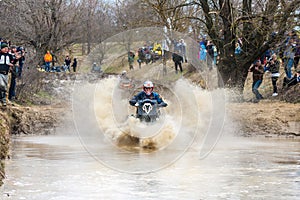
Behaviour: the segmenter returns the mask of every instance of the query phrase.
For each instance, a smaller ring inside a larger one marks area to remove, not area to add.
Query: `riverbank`
[[[263,100],[258,103],[245,102],[243,103],[231,103],[227,104],[227,109],[230,119],[234,121],[237,128],[238,134],[240,136],[251,136],[280,137],[278,136],[289,137],[293,137],[300,136],[300,108],[299,104],[295,103],[290,103],[282,101],[268,100]]]
[[[55,129],[59,124],[59,113],[62,113],[63,106],[56,105],[46,106],[23,106],[13,103],[9,103],[7,107],[0,109],[0,145],[1,143],[0,150],[0,186],[2,185],[2,179],[5,178],[4,164],[4,160],[10,158],[9,152],[10,135],[30,135],[34,134],[39,135],[46,135],[55,133]]]

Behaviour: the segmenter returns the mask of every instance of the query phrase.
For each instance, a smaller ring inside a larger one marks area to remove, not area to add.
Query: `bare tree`
[[[180,18],[176,17],[176,20],[188,19],[192,28],[194,33],[198,34],[196,29],[203,30],[210,38],[217,47],[220,53],[220,58],[219,69],[222,79],[228,87],[237,87],[241,92],[243,89],[245,80],[246,80],[249,65],[267,50],[274,47],[286,38],[285,33],[299,23],[299,18],[294,11],[299,10],[300,0],[288,1],[290,0],[200,0],[177,2],[173,0],[158,0],[154,1],[148,0],[144,1],[152,6],[157,13],[164,19],[169,15],[171,9],[174,12],[179,9],[183,11]],[[235,44],[240,36],[243,40],[242,54],[238,55],[234,54],[235,48]],[[168,22],[164,22],[166,26]]]
[[[6,25],[4,29],[10,31],[6,34],[12,33],[13,34],[6,37],[12,38],[14,42],[26,44],[33,47],[36,51],[37,58],[41,59],[46,50],[50,50],[55,54],[60,52],[65,48],[77,41],[81,38],[82,31],[81,31],[80,19],[82,15],[79,11],[80,5],[74,0],[42,0],[38,1],[34,0],[16,0],[14,1],[2,1],[1,3],[9,12],[4,14],[11,16],[9,17],[1,16],[1,24],[3,20]]]

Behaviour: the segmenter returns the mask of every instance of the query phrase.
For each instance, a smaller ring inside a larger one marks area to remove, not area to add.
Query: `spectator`
[[[172,54],[172,58],[175,65],[175,72],[177,75],[178,71],[178,65],[180,69],[181,74],[183,70],[182,71],[182,66],[183,58],[179,53],[177,50],[176,52]]]
[[[207,58],[207,65],[210,71],[211,70],[212,70],[213,59],[214,55],[213,45],[211,41],[208,41],[207,43],[207,47],[206,45],[208,55]]]
[[[45,71],[48,72],[50,71],[50,67],[52,60],[52,56],[49,50],[48,50],[46,54],[44,56],[45,67]]]
[[[141,48],[143,47],[139,48],[137,54],[138,54],[138,58],[137,61],[139,65],[139,69],[141,69],[141,65],[143,61],[144,63],[145,59],[145,56],[143,48]]]
[[[128,57],[129,69],[132,70],[134,69],[133,66],[135,54],[134,53],[130,51],[129,53],[128,51]]]
[[[294,76],[290,79],[287,79],[287,77],[284,77],[283,84],[283,88],[288,88],[299,83],[300,83],[300,70],[298,70]]]
[[[70,72],[71,59],[70,59],[68,55],[67,55],[64,62],[65,62],[66,67],[65,71],[68,70]]]
[[[237,55],[241,54],[242,50],[239,42],[237,42],[235,46],[235,54]]]
[[[217,49],[215,45],[213,45],[213,49],[214,55],[213,53],[214,58],[213,61],[214,65],[217,65],[217,61],[218,53]]]
[[[14,65],[10,62],[13,60],[12,55],[11,55],[7,52],[9,51],[7,43],[1,42],[0,61],[0,100],[2,104],[2,106],[6,106],[7,105],[6,100],[6,95],[8,83],[8,74],[12,66]]]
[[[262,96],[259,92],[258,89],[261,84],[263,80],[264,69],[262,64],[261,63],[260,59],[259,59],[254,63],[256,64],[251,64],[251,65],[248,70],[249,72],[253,72],[253,78],[252,91],[255,95],[256,99],[254,102],[257,102],[264,98]]]
[[[184,60],[187,64],[186,49],[186,44],[183,39],[180,39],[178,45],[177,43],[179,51],[181,55],[184,59]]]
[[[179,40],[178,42],[175,38],[173,41],[173,46],[174,46],[173,50],[174,52],[179,51],[180,51],[179,46]]]
[[[296,50],[294,60],[294,67],[297,72],[297,67],[299,62],[300,56],[300,41],[298,38],[296,45]]]
[[[289,79],[293,78],[292,77],[292,70],[291,72],[294,63],[294,59],[296,50],[296,44],[294,43],[294,39],[290,38],[286,50],[284,52],[284,68],[286,73],[286,77]]]
[[[77,59],[75,58],[74,57],[72,65],[73,69],[73,72],[76,72],[77,64]]]
[[[206,54],[207,50],[206,49],[206,45],[204,41],[201,41],[200,43],[200,47],[199,58],[201,61],[205,61],[206,59]]]
[[[19,60],[19,64],[18,77],[21,78],[22,76],[23,69],[25,62],[25,52],[26,54],[24,47],[19,47],[18,46],[17,51],[21,56],[21,58]]]
[[[280,65],[280,63],[278,59],[277,60],[277,56],[274,52],[271,57],[267,63],[266,67],[271,73],[272,84],[273,88],[273,92],[272,96],[277,96],[278,94],[277,88],[277,84],[276,84],[278,79],[280,75],[279,71]]]
[[[13,65],[11,69],[11,73],[10,84],[9,89],[8,98],[10,101],[14,101],[16,96],[16,80],[18,75],[19,67],[19,60],[21,57],[21,52],[17,52],[17,47],[15,46],[11,46],[11,50],[10,55],[11,53],[12,58],[11,62]]]

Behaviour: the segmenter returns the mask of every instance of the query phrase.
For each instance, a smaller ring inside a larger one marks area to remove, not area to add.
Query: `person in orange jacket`
[[[52,61],[52,56],[49,50],[48,50],[46,54],[44,56],[45,67],[45,71],[49,72],[50,70],[50,65]]]

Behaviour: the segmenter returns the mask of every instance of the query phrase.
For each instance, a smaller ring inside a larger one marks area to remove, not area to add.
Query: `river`
[[[300,139],[247,138],[236,138],[223,135],[218,143],[208,156],[200,159],[200,153],[192,147],[178,160],[172,164],[154,172],[136,174],[117,171],[104,165],[89,154],[83,147],[81,142],[76,135],[68,134],[63,135],[15,137],[12,141],[11,159],[6,162],[6,178],[1,189],[1,199],[60,200],[129,199],[134,200],[145,199],[149,200],[186,199],[192,200],[207,199],[274,199],[295,200],[300,198]],[[106,156],[117,155],[112,148],[106,148],[102,153]],[[149,163],[142,163],[146,168]]]

